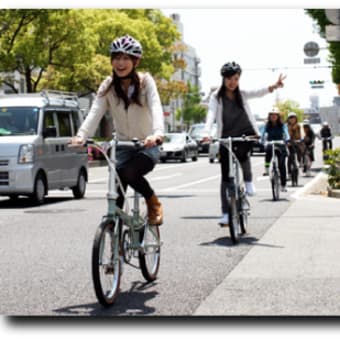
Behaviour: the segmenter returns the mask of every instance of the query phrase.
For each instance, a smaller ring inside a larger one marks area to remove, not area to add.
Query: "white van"
[[[67,147],[71,137],[75,135],[82,121],[82,115],[76,95],[72,93],[53,91],[43,91],[38,94],[28,94],[6,95],[0,97],[0,195],[15,199],[20,195],[29,196],[37,204],[42,204],[49,190],[71,188],[75,198],[82,198],[85,193],[88,176],[88,160],[86,148],[76,149]]]

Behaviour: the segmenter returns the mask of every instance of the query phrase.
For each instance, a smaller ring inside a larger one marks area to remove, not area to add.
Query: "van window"
[[[0,107],[0,136],[9,135],[32,135],[37,134],[38,117],[39,113],[39,108],[31,107]]]
[[[53,115],[53,111],[46,111],[44,117],[44,122],[43,127],[44,129],[50,126],[55,126]]]
[[[62,137],[70,137],[72,136],[71,121],[70,112],[60,111],[57,112],[57,116],[59,127],[59,136]]]
[[[74,134],[77,132],[81,124],[79,117],[79,115],[77,111],[72,111],[72,120],[73,122]]]

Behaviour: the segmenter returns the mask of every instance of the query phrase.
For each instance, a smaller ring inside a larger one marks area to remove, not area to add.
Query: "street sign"
[[[329,41],[334,41],[332,42],[340,41],[340,25],[327,25],[326,28],[326,40]]]
[[[304,58],[304,64],[315,64],[320,63],[320,58]]]
[[[317,43],[312,41],[308,42],[304,45],[304,52],[306,56],[311,57],[315,57],[319,52],[319,47]]]
[[[325,9],[325,14],[328,20],[332,23],[336,25],[339,25],[340,23],[340,9]]]

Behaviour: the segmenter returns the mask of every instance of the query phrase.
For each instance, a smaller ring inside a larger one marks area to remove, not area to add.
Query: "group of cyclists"
[[[136,138],[143,141],[145,147],[140,150],[117,150],[116,159],[117,171],[125,189],[129,185],[144,197],[146,201],[150,223],[160,226],[163,222],[163,211],[161,203],[145,176],[148,172],[152,171],[160,156],[158,145],[162,143],[164,136],[164,120],[162,107],[158,91],[153,77],[148,73],[136,72],[142,58],[143,50],[139,41],[128,35],[114,39],[110,47],[112,74],[103,81],[98,90],[97,95],[88,115],[75,136],[70,143],[74,145],[83,145],[88,137],[92,135],[98,126],[104,114],[108,111],[112,114],[116,136],[119,140],[126,141]],[[217,138],[223,138],[243,136],[258,136],[262,138],[263,142],[272,140],[281,139],[287,141],[288,153],[296,152],[300,163],[306,149],[314,160],[314,145],[315,135],[308,121],[303,122],[304,137],[301,137],[300,126],[294,113],[289,113],[287,125],[283,123],[281,115],[277,108],[268,113],[268,121],[261,137],[254,117],[248,104],[248,99],[261,97],[275,90],[284,86],[283,80],[287,77],[281,74],[274,84],[255,91],[240,91],[239,82],[242,71],[240,65],[234,62],[228,62],[222,66],[220,73],[222,79],[221,86],[211,95],[205,127],[206,139],[211,140],[212,125],[216,122],[217,126]],[[250,158],[251,143],[235,142],[232,151],[236,156],[241,165],[247,195],[251,196],[256,194],[256,189],[253,182]],[[229,163],[228,150],[220,145],[221,177],[220,192],[222,216],[220,225],[228,225],[228,204],[226,196],[226,188],[228,184]],[[282,190],[286,191],[286,166],[287,148],[283,145],[278,151]],[[269,174],[268,169],[272,155],[267,147],[265,161],[265,175]],[[120,191],[117,202],[120,207],[123,203],[123,196]]]
[[[310,168],[315,159],[314,151],[316,135],[311,126],[310,122],[307,120],[302,121],[302,130],[296,112],[289,112],[286,123],[282,122],[282,115],[278,109],[274,108],[268,115],[268,121],[265,126],[263,133],[261,137],[262,143],[266,144],[266,141],[281,140],[286,144],[276,146],[276,154],[278,158],[279,168],[281,180],[281,191],[286,192],[286,182],[291,176],[291,166],[293,161],[293,157],[296,157],[299,166],[308,177],[310,174]],[[332,149],[332,139],[331,130],[327,122],[323,122],[319,137],[323,140],[323,150]],[[265,146],[265,167],[264,176],[269,176],[269,168],[272,156],[271,147]]]

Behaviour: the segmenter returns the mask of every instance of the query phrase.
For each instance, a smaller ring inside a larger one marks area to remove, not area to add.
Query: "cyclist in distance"
[[[240,137],[244,135],[249,136],[259,135],[259,133],[254,115],[252,114],[249,106],[247,100],[251,98],[261,97],[272,92],[276,89],[282,87],[285,76],[280,75],[275,84],[255,91],[241,91],[239,87],[240,78],[242,71],[240,65],[234,62],[228,62],[222,66],[220,73],[222,77],[222,85],[211,95],[205,127],[206,141],[211,139],[212,124],[216,121],[217,127],[217,138]],[[251,143],[243,142],[235,142],[233,145],[233,150],[242,167],[243,177],[245,182],[246,192],[249,196],[255,195],[256,190],[253,184],[250,157]],[[221,193],[222,216],[220,224],[226,226],[229,222],[228,209],[226,195],[226,190],[228,182],[229,163],[228,156],[228,150],[221,145],[219,150],[220,158],[222,179],[220,187]]]
[[[286,125],[282,121],[280,112],[277,108],[273,108],[268,114],[268,120],[266,124],[262,134],[261,139],[265,146],[265,167],[264,176],[269,176],[269,170],[270,164],[272,157],[272,145],[266,145],[266,142],[273,141],[289,141],[289,136]],[[287,154],[286,145],[276,145],[275,147],[276,151],[275,151],[278,158],[278,163],[280,175],[281,187],[281,191],[286,192],[286,162],[285,162]]]
[[[287,121],[288,131],[290,139],[290,142],[288,142],[288,149],[289,153],[296,152],[299,165],[301,162],[301,148],[299,144],[297,144],[301,139],[301,126],[298,122],[297,116],[295,112],[291,112],[288,114]],[[290,175],[290,163],[289,165],[290,160],[288,158],[288,171]]]
[[[142,56],[142,47],[139,41],[128,35],[114,39],[110,47],[112,75],[107,77],[100,85],[94,102],[85,120],[79,129],[76,136],[72,138],[71,143],[75,145],[81,145],[85,143],[87,138],[93,135],[105,113],[109,111],[112,116],[117,139],[121,141],[130,141],[134,138],[144,141],[144,148],[140,150],[125,148],[116,148],[116,168],[125,190],[128,184],[145,198],[148,210],[149,223],[153,225],[159,225],[163,223],[163,215],[162,206],[157,196],[144,176],[153,169],[160,156],[158,144],[162,143],[164,134],[164,125],[163,112],[159,95],[154,79],[149,73],[141,73],[136,71]],[[125,201],[120,190],[117,205],[121,207]]]
[[[332,135],[331,130],[328,123],[326,121],[322,123],[322,127],[320,131],[320,136],[322,140],[323,150],[324,151],[328,149],[332,150]]]
[[[305,152],[309,151],[310,155],[310,159],[313,163],[315,159],[314,154],[314,148],[315,134],[311,127],[311,126],[308,120],[304,120],[303,123],[303,127],[304,133],[303,142],[305,150],[303,151]]]

